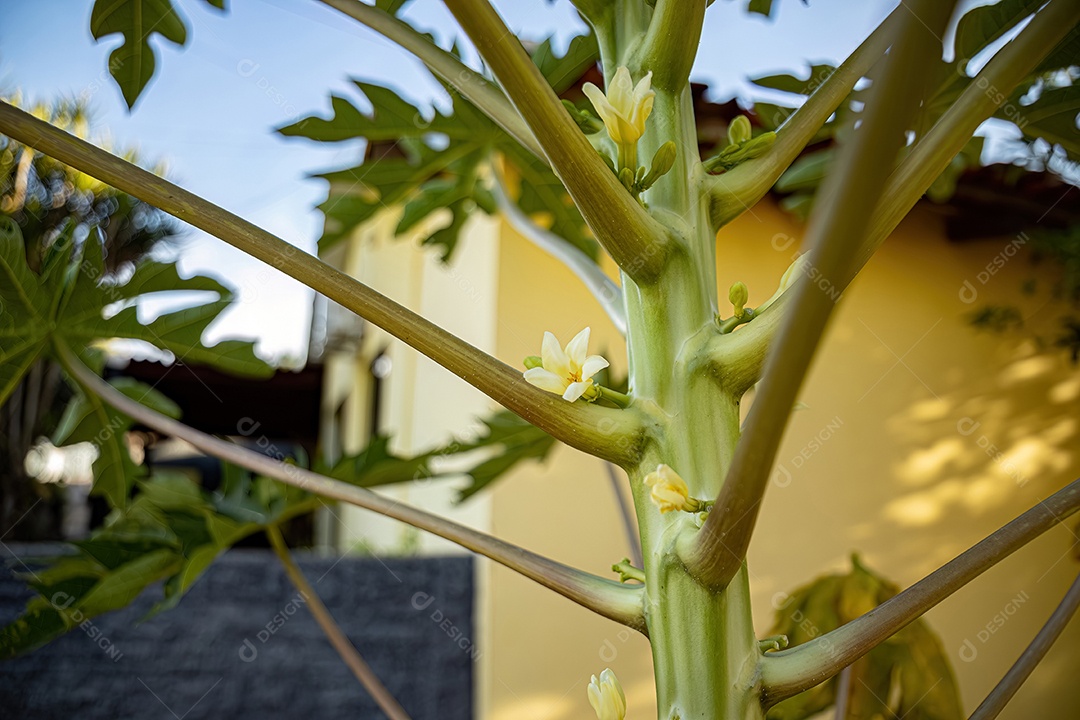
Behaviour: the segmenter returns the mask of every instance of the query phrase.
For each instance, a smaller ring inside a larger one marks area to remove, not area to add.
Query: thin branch
[[[67,372],[107,403],[122,413],[159,432],[185,441],[206,454],[318,495],[354,505],[400,521],[448,540],[497,562],[603,616],[644,632],[643,598],[639,591],[567,566],[481,532],[376,493],[278,460],[204,433],[165,416],[125,396],[88,369],[67,346],[56,342],[56,351]]]
[[[626,320],[622,289],[605,274],[598,264],[583,251],[563,238],[541,227],[524,213],[508,193],[503,175],[497,168],[493,167],[494,178],[493,191],[499,208],[510,223],[522,236],[564,264],[579,278],[601,306],[621,334],[626,335]]]
[[[931,574],[864,615],[803,645],[784,651],[765,654],[761,664],[765,704],[770,706],[825,681],[899,631],[976,578],[1080,509],[1080,478],[1012,521]]]
[[[1080,605],[1080,576],[1078,576],[1059,605],[1031,643],[994,689],[972,714],[968,720],[994,720],[1000,713],[1041,661],[1068,624]]]
[[[646,33],[640,42],[641,58],[634,63],[639,65],[642,73],[650,71],[654,72],[652,82],[656,87],[672,92],[680,91],[687,81],[696,56],[704,21],[706,0],[656,0],[655,8]]]
[[[443,0],[445,4],[471,39],[542,146],[552,166],[601,243],[624,272],[639,284],[655,281],[664,265],[671,241],[668,230],[651,216],[625,189],[571,118],[521,44],[487,0]]]
[[[849,665],[841,671],[837,685],[835,696],[834,716],[835,720],[847,720],[848,706],[850,702],[852,671],[852,666]]]
[[[933,64],[939,62],[942,49],[941,39],[955,3],[920,0],[898,24],[896,37],[881,79],[873,86],[861,126],[845,146],[825,182],[808,225],[806,244],[811,248],[803,276],[795,282],[791,313],[784,314],[778,339],[766,362],[763,387],[754,403],[716,504],[695,540],[686,547],[683,557],[692,574],[702,583],[717,590],[726,586],[742,565],[779,445],[794,402],[840,295],[833,283],[846,272],[853,252],[861,245],[891,168],[891,161],[901,148]]]
[[[215,236],[274,267],[319,292],[405,342],[534,425],[571,446],[621,465],[635,461],[644,433],[638,412],[565,401],[526,383],[521,372],[501,362],[335,268],[237,216],[157,176],[66,133],[6,103],[0,101],[0,132],[105,182]]]
[[[411,720],[410,716],[387,689],[338,625],[318,594],[308,581],[291,554],[279,529],[275,524],[266,529],[266,534],[276,555],[283,566],[289,579],[304,598],[306,606],[340,657],[390,720]]]
[[[635,566],[639,568],[644,567],[643,556],[640,537],[635,524],[632,503],[627,500],[622,490],[622,483],[619,477],[615,466],[610,463],[604,463],[612,491],[616,501],[630,554]]]
[[[382,9],[356,0],[317,0],[324,4],[365,25],[416,56],[433,72],[489,117],[518,142],[546,164],[547,158],[532,132],[501,90],[487,79],[467,66],[452,54],[439,47],[431,39]]]
[[[903,3],[887,17],[863,42],[809,97],[779,128],[774,145],[765,155],[741,164],[727,173],[706,177],[707,187],[712,195],[712,216],[716,227],[723,226],[755,204],[766,194],[850,93],[856,84],[886,52],[898,25],[908,13]]]

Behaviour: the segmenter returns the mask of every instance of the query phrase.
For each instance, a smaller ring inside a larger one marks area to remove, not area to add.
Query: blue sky
[[[331,92],[355,98],[348,79],[354,77],[385,83],[421,103],[440,97],[441,91],[416,61],[380,36],[312,0],[231,0],[224,15],[201,0],[172,0],[188,23],[188,45],[182,50],[155,35],[158,71],[131,114],[106,69],[108,55],[121,39],[115,35],[95,44],[88,30],[92,0],[41,0],[8,4],[0,30],[0,93],[20,89],[29,101],[79,95],[88,98],[95,114],[95,131],[118,146],[136,147],[146,160],[166,162],[169,179],[313,253],[323,221],[315,206],[326,196],[323,182],[305,177],[310,172],[357,163],[362,143],[323,145],[276,135],[273,128],[306,116],[327,112]],[[748,97],[746,77],[803,67],[806,61],[842,61],[896,4],[895,0],[811,0],[809,7],[796,0],[781,0],[772,21],[745,14],[741,0],[717,0],[709,11],[693,78],[710,84],[714,98]],[[304,355],[312,298],[309,290],[202,232],[190,228],[180,251],[181,272],[213,274],[238,289],[241,301],[212,328],[207,340],[238,335],[258,338],[260,354],[268,358]],[[509,25],[523,37],[537,40],[555,34],[559,48],[583,28],[567,0],[495,0]],[[445,46],[461,35],[439,0],[415,0],[405,15],[419,28],[433,32]]]

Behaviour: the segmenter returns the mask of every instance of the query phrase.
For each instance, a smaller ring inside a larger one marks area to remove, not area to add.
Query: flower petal
[[[575,336],[566,346],[565,353],[568,359],[571,373],[580,371],[587,357],[588,346],[590,337],[591,329],[587,326]]]
[[[566,354],[563,350],[556,337],[551,332],[545,332],[542,347],[542,358],[543,368],[556,375],[569,379],[571,372],[570,364]]]
[[[655,97],[655,92],[651,90],[651,83],[652,71],[649,71],[637,84],[633,92],[633,103],[635,107],[641,105],[647,96],[650,97]]]
[[[657,466],[657,476],[666,484],[676,489],[681,493],[685,495],[689,495],[689,489],[683,478],[672,468],[664,463]]]
[[[527,370],[524,374],[524,379],[531,384],[541,389],[561,396],[566,390],[568,384],[565,378],[557,375],[543,368],[534,368]]]
[[[587,693],[590,704],[593,708],[599,718],[604,709],[602,694],[599,684],[595,675],[593,675],[590,683],[587,689]]]
[[[622,687],[613,671],[608,668],[601,672],[600,681],[605,685],[612,690],[612,695],[619,701],[615,704],[620,710],[620,718],[625,712],[625,696]]]
[[[630,121],[639,137],[644,132],[646,121],[652,111],[654,102],[654,94],[650,93],[641,103],[634,106],[633,114]]]
[[[582,364],[581,369],[581,374],[582,380],[587,380],[591,378],[599,371],[609,366],[609,362],[604,357],[597,355],[593,355],[587,357]]]
[[[573,402],[580,398],[592,384],[591,380],[582,382],[573,382],[568,385],[562,395],[563,399],[568,401]]]
[[[619,114],[626,116],[630,114],[634,98],[633,94],[634,90],[633,82],[628,67],[620,66],[606,88],[606,95],[609,102]]]
[[[611,134],[613,125],[617,120],[619,115],[608,99],[598,87],[592,83],[585,83],[582,89],[584,93],[588,98],[604,123],[610,135]]]

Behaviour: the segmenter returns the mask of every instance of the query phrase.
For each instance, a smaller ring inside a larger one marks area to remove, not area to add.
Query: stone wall
[[[363,719],[384,717],[334,652],[269,550],[233,550],[218,560],[175,609],[138,624],[156,598],[143,596],[128,609],[94,619],[85,632],[79,628],[33,653],[0,664],[0,717],[11,718],[102,720],[165,720],[302,718],[306,720]],[[473,620],[473,564],[470,558],[411,559],[341,558],[298,554],[299,564],[345,632],[414,720],[466,720],[472,717],[474,666],[479,653]],[[54,546],[10,545],[0,548],[7,563],[0,570],[0,625],[16,617],[32,593],[12,574],[21,559],[56,551]]]

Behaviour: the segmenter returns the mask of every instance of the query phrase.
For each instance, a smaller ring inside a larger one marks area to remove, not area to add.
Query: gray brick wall
[[[156,597],[143,597],[127,609],[92,620],[98,636],[76,630],[33,653],[0,664],[0,718],[33,718],[41,720],[166,720],[302,718],[306,720],[375,719],[384,717],[338,658],[269,551],[237,549],[220,558],[175,609],[138,624]],[[477,652],[473,610],[473,561],[468,558],[417,559],[325,558],[297,554],[300,565],[342,627],[414,720],[466,720],[472,717],[472,681]],[[0,624],[15,618],[31,594],[6,565],[0,569]],[[40,546],[8,546],[4,559],[44,554]]]

